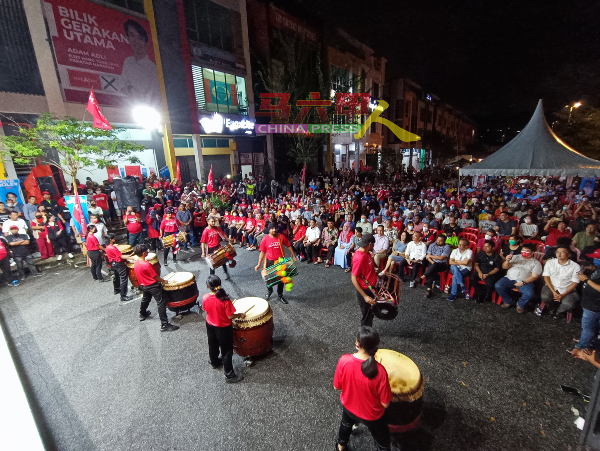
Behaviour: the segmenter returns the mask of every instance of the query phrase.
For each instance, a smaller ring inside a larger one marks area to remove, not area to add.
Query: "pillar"
[[[203,159],[201,142],[201,138],[199,134],[193,134],[192,136],[195,160],[197,172],[197,177],[200,181],[200,183],[204,183],[203,178],[204,174]]]

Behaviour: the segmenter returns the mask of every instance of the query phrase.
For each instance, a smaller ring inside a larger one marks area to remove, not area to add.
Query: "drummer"
[[[121,301],[125,302],[133,299],[133,297],[127,295],[128,291],[128,269],[124,260],[133,260],[134,257],[122,255],[122,254],[115,244],[115,234],[109,234],[109,243],[106,247],[105,251],[108,259],[110,268],[113,270],[114,274],[113,282],[115,295],[120,294],[121,296]]]
[[[221,239],[225,240],[231,243],[231,239],[227,237],[223,232],[216,224],[216,220],[213,216],[208,219],[208,225],[204,230],[201,237],[202,255],[202,259],[219,249],[220,245]],[[223,268],[226,275],[225,280],[229,280],[230,276],[227,268],[227,264],[223,264]],[[211,268],[210,272],[211,276],[215,274],[215,270]]]
[[[176,235],[179,231],[180,222],[175,216],[173,207],[168,207],[165,211],[165,215],[161,222],[160,229],[160,238],[163,239],[167,236],[172,235]],[[173,250],[172,251],[173,257],[173,262],[176,263],[177,261],[178,247],[176,250],[175,242],[171,248],[164,247],[164,265],[167,266],[168,262],[169,249]]]
[[[378,451],[391,450],[390,432],[384,414],[392,399],[392,394],[387,372],[383,366],[375,360],[375,354],[380,341],[379,334],[371,327],[361,326],[357,335],[355,346],[357,351],[353,354],[345,354],[339,359],[334,376],[333,386],[336,390],[341,391],[340,399],[343,406],[343,410],[336,448],[339,451],[346,449],[354,424],[364,423],[373,437]]]
[[[236,383],[242,381],[244,376],[236,377],[232,364],[233,348],[233,330],[232,319],[241,318],[245,318],[245,313],[235,313],[235,308],[229,297],[225,291],[221,286],[221,281],[219,277],[215,275],[210,275],[207,280],[206,284],[210,292],[204,295],[202,299],[202,309],[207,313],[206,320],[206,324],[209,352],[209,362],[214,369],[224,367],[226,382],[231,383]],[[221,352],[221,358],[219,358],[219,347]]]
[[[151,314],[148,307],[153,296],[156,301],[161,325],[161,332],[165,332],[178,330],[180,327],[169,323],[166,311],[166,300],[163,294],[161,283],[167,283],[168,281],[160,277],[150,263],[145,260],[148,254],[148,247],[145,245],[136,245],[134,248],[134,254],[139,257],[134,263],[134,271],[143,293],[140,309],[140,321],[146,320]]]
[[[297,261],[297,259],[293,249],[287,237],[277,232],[277,224],[271,223],[268,228],[268,236],[264,237],[259,247],[260,253],[258,263],[254,269],[258,272],[264,260],[263,269],[272,266],[278,258],[284,257],[284,245],[288,249],[292,257],[293,261]],[[277,285],[278,298],[281,303],[288,304],[287,300],[283,296],[284,283],[280,281]],[[273,286],[268,286],[267,301],[268,301],[273,292]]]
[[[351,279],[353,284],[357,291],[357,299],[362,314],[361,325],[371,327],[374,315],[371,306],[376,304],[375,293],[368,287],[367,282],[371,287],[375,286],[378,280],[374,262],[371,252],[373,251],[375,240],[372,234],[362,234],[361,240],[357,243],[358,248],[352,258],[352,274]]]

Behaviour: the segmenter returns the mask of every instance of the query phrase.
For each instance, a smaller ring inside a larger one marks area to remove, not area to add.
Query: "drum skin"
[[[377,351],[375,358],[386,368],[393,395],[392,401],[386,410],[385,416],[391,433],[401,433],[409,431],[419,425],[423,407],[423,400],[422,396],[424,388],[424,380],[420,371],[414,362],[406,356],[395,351],[386,349],[381,349]]]
[[[242,357],[255,356],[262,354],[271,349],[274,326],[272,315],[266,323],[254,327],[241,329],[236,327],[235,320],[233,323],[233,344],[234,352]]]
[[[131,283],[133,287],[138,288],[140,285],[135,274],[133,261],[132,263],[127,263],[128,271],[128,275]],[[147,261],[152,264],[152,265],[157,274],[160,275],[161,267],[157,256]]]

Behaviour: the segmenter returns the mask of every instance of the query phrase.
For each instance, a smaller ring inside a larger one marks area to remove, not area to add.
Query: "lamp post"
[[[567,105],[566,107],[570,108],[569,109],[568,123],[570,123],[571,115],[573,109],[581,106],[581,102],[577,102],[572,105]]]

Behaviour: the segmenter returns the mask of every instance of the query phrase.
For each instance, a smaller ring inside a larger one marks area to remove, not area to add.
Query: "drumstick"
[[[251,309],[255,307],[255,305],[252,305],[251,307],[244,312],[244,314],[247,314]]]
[[[164,277],[165,280],[169,280],[173,275],[174,277],[174,274],[176,273],[172,272],[170,273]]]

